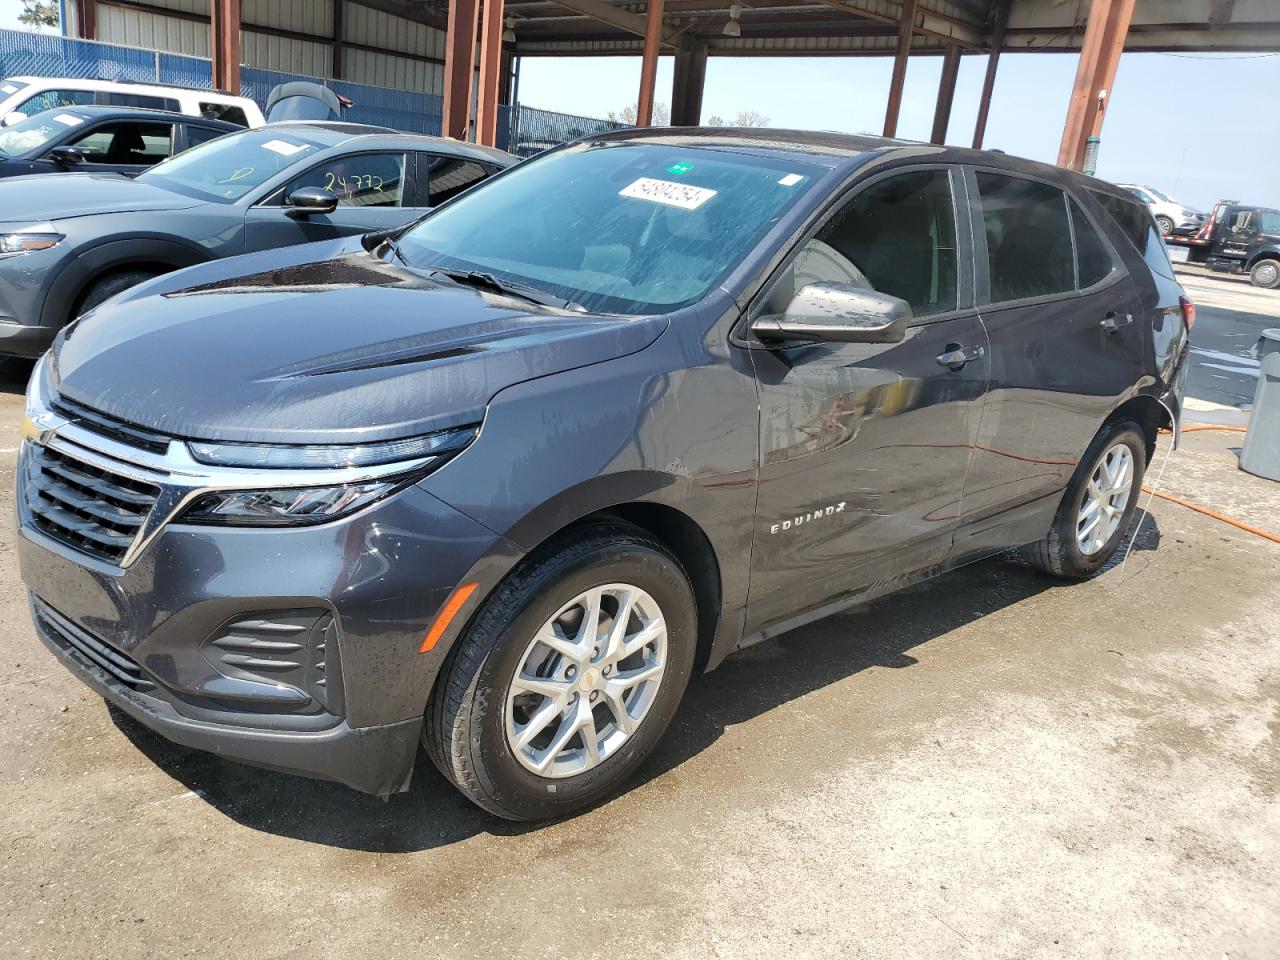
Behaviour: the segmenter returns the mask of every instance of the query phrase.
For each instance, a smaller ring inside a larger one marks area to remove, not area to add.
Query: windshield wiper
[[[559,297],[534,287],[502,279],[490,273],[479,271],[458,270],[436,266],[426,268],[433,272],[442,275],[459,284],[513,296],[539,305],[555,307],[580,312],[587,312],[585,307],[573,301]]]

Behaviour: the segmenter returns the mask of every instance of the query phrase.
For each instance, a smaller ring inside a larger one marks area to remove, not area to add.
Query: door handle
[[[1099,323],[1107,334],[1114,334],[1124,327],[1130,325],[1133,321],[1132,315],[1128,313],[1120,314],[1113,311],[1107,313]]]
[[[945,351],[936,357],[937,363],[956,371],[961,370],[968,362],[980,359],[985,356],[985,348],[981,346],[971,346],[967,347],[957,343],[948,343]]]

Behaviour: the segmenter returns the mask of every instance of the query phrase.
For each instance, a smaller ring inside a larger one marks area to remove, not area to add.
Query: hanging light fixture
[[[502,35],[502,42],[507,43],[514,43],[518,40],[514,30],[515,22],[514,18],[508,17],[505,21],[505,29]]]
[[[729,7],[729,15],[730,19],[726,22],[722,30],[723,35],[730,37],[737,38],[741,38],[741,31],[740,18],[742,10],[742,6],[738,3],[732,3]]]

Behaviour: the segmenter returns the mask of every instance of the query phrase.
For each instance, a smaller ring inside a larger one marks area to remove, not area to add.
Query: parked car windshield
[[[479,187],[428,217],[399,240],[401,254],[414,266],[485,272],[505,280],[533,286],[598,312],[649,314],[663,312],[698,301],[726,277],[771,226],[826,172],[810,164],[759,158],[709,149],[622,142],[578,145],[532,160]]]
[[[64,133],[71,127],[78,126],[85,122],[84,118],[70,111],[46,111],[0,130],[0,155],[11,157],[23,156],[40,150]]]
[[[1157,189],[1150,187],[1146,187],[1147,192],[1153,196],[1159,201],[1167,203],[1177,203],[1171,197]]]
[[[166,188],[185,195],[214,202],[233,203],[280,172],[300,164],[323,148],[322,144],[297,135],[294,131],[271,131],[264,128],[225,136],[196,147],[156,165],[138,177],[139,181]]]

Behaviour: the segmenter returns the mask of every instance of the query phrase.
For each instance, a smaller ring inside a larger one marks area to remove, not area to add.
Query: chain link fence
[[[157,83],[207,89],[211,87],[211,62],[207,59],[56,36],[0,29],[0,78],[24,75]],[[327,86],[355,103],[342,114],[345,120],[388,127],[405,132],[439,135],[442,128],[443,98],[437,95],[245,67],[241,69],[241,94],[264,106],[270,91],[278,84],[296,80],[307,80]],[[524,107],[501,107],[499,115],[498,144],[520,156],[530,156],[564,141],[622,127],[626,124]]]

